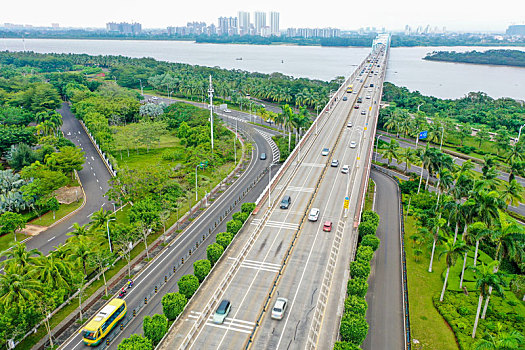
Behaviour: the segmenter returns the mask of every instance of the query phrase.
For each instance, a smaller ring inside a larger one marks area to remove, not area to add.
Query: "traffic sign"
[[[349,197],[345,197],[344,202],[344,208],[347,209],[349,208]]]
[[[419,133],[419,139],[426,139],[428,135],[428,131],[423,131]]]

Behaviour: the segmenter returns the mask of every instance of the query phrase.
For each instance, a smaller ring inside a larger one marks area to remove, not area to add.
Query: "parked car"
[[[280,320],[283,318],[287,307],[288,301],[287,299],[282,297],[278,297],[275,303],[271,313],[271,318],[274,319]]]
[[[308,219],[310,221],[317,221],[319,217],[320,211],[318,208],[312,208],[309,214]]]
[[[213,317],[213,322],[218,324],[222,324],[229,313],[231,309],[231,305],[229,300],[222,300],[217,309]]]
[[[332,228],[332,222],[330,221],[325,221],[324,225],[323,226],[323,231],[328,232],[330,232]]]
[[[323,148],[321,155],[323,156],[327,156],[329,153],[329,148]]]
[[[283,209],[288,209],[291,203],[291,197],[289,195],[285,195],[282,200],[280,204],[280,208]]]

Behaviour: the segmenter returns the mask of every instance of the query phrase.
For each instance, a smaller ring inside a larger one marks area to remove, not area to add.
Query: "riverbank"
[[[510,50],[488,50],[483,52],[473,51],[464,52],[446,51],[441,51],[429,53],[423,58],[424,60],[446,62],[463,63],[485,65],[494,65],[514,67],[525,67],[525,52],[517,50]]]

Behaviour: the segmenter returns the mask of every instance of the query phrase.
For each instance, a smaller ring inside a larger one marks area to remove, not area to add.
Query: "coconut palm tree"
[[[439,242],[442,238],[443,237],[439,235],[440,229],[443,228],[446,223],[445,219],[441,218],[442,214],[440,210],[439,213],[438,217],[432,220],[432,225],[430,229],[431,232],[435,231],[433,242],[431,255],[428,272],[432,272],[432,268],[435,251],[438,240]]]
[[[410,147],[405,147],[407,148],[402,148],[402,149],[398,154],[398,164],[405,163],[405,167],[404,172],[406,174],[408,170],[414,162],[418,159],[416,150]]]
[[[446,260],[447,268],[443,286],[442,291],[440,296],[440,300],[442,303],[444,296],[450,271],[450,267],[454,265],[459,257],[464,253],[468,252],[468,247],[463,240],[456,240],[456,242],[452,236],[448,236],[441,246],[440,251],[438,258],[439,259],[444,255],[446,256]]]
[[[500,192],[500,197],[505,203],[508,207],[510,205],[517,206],[522,199],[523,188],[516,180],[512,180],[509,182],[504,184],[504,189]]]
[[[381,151],[381,155],[388,160],[388,164],[389,166],[393,158],[397,159],[398,157],[399,144],[397,140],[393,139],[391,139],[389,143],[387,143],[385,148]]]
[[[73,231],[72,231],[66,234],[69,236],[76,237],[87,237],[89,234],[90,233],[88,224],[85,224],[81,226],[77,223],[74,223],[73,226]]]
[[[445,168],[438,173],[438,182],[436,187],[438,191],[438,194],[436,203],[436,207],[438,206],[440,198],[443,192],[445,192],[453,185],[454,179],[453,175],[451,171]]]
[[[105,210],[101,207],[98,211],[94,212],[92,216],[91,215],[90,226],[90,231],[95,231],[98,229],[106,229],[106,226],[108,222],[116,216],[110,211],[109,210]]]
[[[497,262],[495,261],[487,265],[481,262],[481,265],[468,267],[474,272],[476,280],[476,288],[480,292],[478,301],[478,305],[472,334],[472,338],[475,338],[477,328],[481,311],[481,307],[484,299],[489,293],[489,288],[494,288],[499,294],[503,294],[503,288],[506,284],[502,273],[498,271],[494,273],[494,269],[497,265]]]
[[[26,250],[26,245],[23,243],[17,242],[12,248],[1,253],[0,257],[5,257],[5,260],[1,261],[0,265],[4,265],[7,270],[10,266],[15,267],[21,273],[28,273],[33,267],[37,265],[38,261],[37,257],[42,256],[42,253],[36,249]]]
[[[87,276],[87,272],[86,265],[89,258],[92,253],[92,248],[88,241],[86,237],[80,236],[71,241],[68,248],[70,253],[70,259],[78,266],[82,266],[83,268],[84,277]]]
[[[53,253],[47,256],[43,256],[38,259],[38,263],[36,271],[36,277],[45,285],[51,286],[55,289],[63,288],[68,290],[70,286],[68,281],[72,280],[71,279],[71,273],[72,268],[69,262],[57,258]]]
[[[40,282],[34,278],[32,273],[27,273],[16,267],[10,267],[5,269],[3,274],[0,274],[0,304],[6,307],[23,302],[27,302],[35,299],[41,294],[42,286]]]

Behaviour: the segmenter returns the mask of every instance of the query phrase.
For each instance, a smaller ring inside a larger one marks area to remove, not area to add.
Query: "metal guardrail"
[[[409,309],[408,286],[407,278],[406,259],[404,240],[405,231],[404,228],[404,216],[403,211],[402,198],[399,187],[399,179],[391,172],[379,166],[372,164],[372,167],[376,170],[386,175],[396,182],[399,201],[398,202],[400,213],[400,238],[401,248],[402,270],[402,278],[403,300],[404,323],[405,335],[404,333],[405,343],[405,350],[411,350],[411,337],[410,320]]]

